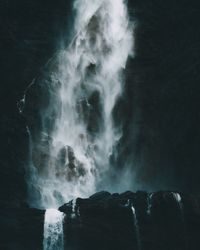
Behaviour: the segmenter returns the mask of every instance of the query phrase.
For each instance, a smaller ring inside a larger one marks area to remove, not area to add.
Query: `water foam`
[[[55,209],[47,209],[45,213],[44,228],[43,248],[45,250],[64,250],[64,243],[63,224],[64,214],[59,211]]]
[[[57,65],[49,74],[51,81],[51,86],[49,86],[50,100],[50,106],[47,110],[43,111],[41,116],[43,128],[40,134],[40,140],[35,141],[35,148],[39,148],[35,162],[29,165],[35,165],[34,179],[32,175],[29,181],[29,185],[34,191],[29,192],[35,196],[31,198],[33,206],[42,207],[58,207],[60,204],[76,197],[86,197],[96,191],[98,184],[104,177],[110,168],[110,158],[113,154],[116,146],[122,135],[120,127],[116,125],[113,119],[113,111],[117,101],[123,92],[123,72],[126,66],[128,57],[132,55],[133,51],[133,27],[129,21],[127,7],[123,0],[76,0],[74,3],[74,9],[76,13],[74,27],[74,38],[69,46],[58,53],[57,57],[49,62],[50,68],[52,63]],[[48,125],[45,119],[52,120],[52,109],[54,109],[53,127],[49,133]],[[48,149],[43,149],[44,140],[48,140]],[[40,158],[41,151],[45,151]]]

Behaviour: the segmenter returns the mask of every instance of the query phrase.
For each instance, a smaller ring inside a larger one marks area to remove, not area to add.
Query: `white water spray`
[[[152,206],[151,202],[152,202],[153,193],[149,194],[147,194],[147,215],[151,215],[151,210]]]
[[[74,218],[76,217],[76,199],[75,199],[73,200],[72,201],[72,210],[71,217]]]
[[[117,143],[121,137],[121,132],[120,127],[115,124],[113,118],[113,111],[118,98],[122,95],[123,89],[123,70],[125,69],[128,57],[133,53],[133,37],[132,26],[129,22],[126,4],[124,0],[75,0],[74,7],[76,14],[74,28],[75,37],[67,49],[61,50],[56,59],[49,60],[50,68],[54,70],[48,73],[51,79],[50,93],[51,97],[50,104],[56,110],[56,114],[54,118],[54,127],[50,132],[46,129],[44,120],[46,117],[51,118],[51,114],[47,111],[42,114],[43,124],[40,141],[35,142],[34,147],[38,149],[35,158],[35,176],[30,178],[29,184],[35,191],[30,193],[36,194],[32,199],[32,206],[41,207],[56,207],[65,202],[78,196],[85,197],[95,192],[98,184],[110,168],[110,158],[114,152]]]
[[[176,200],[180,211],[181,217],[181,221],[182,219],[183,224],[185,224],[184,214],[183,209],[183,204],[182,199],[179,193],[172,192],[173,195],[175,200]]]
[[[172,193],[174,197],[177,202],[181,215],[181,218],[184,223],[184,219],[183,206],[182,199],[179,193],[172,192]]]
[[[180,194],[178,193],[172,192],[173,195],[178,204],[183,204],[182,203],[182,200]],[[181,205],[181,206],[182,206],[183,205]]]
[[[185,249],[189,250],[187,249],[189,249],[188,246],[188,242],[187,233],[185,219],[184,213],[184,209],[181,195],[179,193],[173,192],[172,193],[172,194],[177,202],[180,212],[182,224],[183,238],[185,242]]]
[[[131,206],[132,211],[134,219],[134,225],[136,233],[136,235],[138,250],[142,249],[141,248],[141,247],[140,232],[138,222],[138,221],[136,213],[134,206]]]
[[[43,249],[44,250],[64,250],[64,241],[63,228],[63,224],[64,214],[61,212],[55,209],[47,209],[45,213],[44,230]]]

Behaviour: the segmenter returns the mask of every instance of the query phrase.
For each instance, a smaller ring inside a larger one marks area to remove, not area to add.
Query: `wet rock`
[[[74,202],[70,202],[59,208],[61,212],[66,213],[65,226],[66,244],[67,248],[76,249],[122,249],[126,250],[133,249],[138,249],[138,241],[139,239],[141,249],[148,250],[180,250],[193,249],[197,250],[200,243],[197,233],[200,228],[199,214],[200,212],[200,203],[198,198],[180,194],[182,205],[180,206],[179,202],[172,192],[159,192],[151,194],[144,192],[140,192],[134,193],[129,191],[121,194],[113,194],[103,191],[93,195],[87,199],[82,199],[78,198],[74,207]],[[151,205],[150,213],[148,213],[149,201]],[[133,213],[132,206],[134,207],[135,215]],[[75,216],[71,216],[71,213],[75,213]],[[136,223],[138,228],[136,230]],[[151,196],[150,200],[147,199]]]
[[[133,249],[140,250],[198,250],[200,243],[199,233],[200,227],[200,197],[196,195],[180,194],[182,206],[178,206],[176,196],[171,192],[158,192],[151,194],[151,200],[147,199],[150,195],[145,192],[130,192],[110,194],[109,192],[103,191],[97,193],[86,199],[77,198],[76,200],[70,201],[59,208],[60,211],[66,214],[64,222],[64,231],[65,249],[84,250],[91,250],[95,249],[100,250],[129,250]],[[26,207],[19,209],[11,209],[4,204],[0,204],[1,238],[0,245],[0,249],[13,250],[19,249],[20,250],[42,250],[44,215],[45,211]],[[148,213],[148,202],[152,203],[150,213]]]
[[[4,250],[15,250],[13,249],[25,250],[29,249],[32,250],[36,250],[43,249],[42,245],[43,239],[43,234],[44,212],[46,211],[25,207],[27,208],[15,209],[7,208],[6,210],[0,209],[0,228],[1,232],[0,241],[0,249]]]
[[[84,176],[86,173],[84,166],[75,156],[73,148],[67,145],[61,148],[57,156],[55,164],[56,164],[56,168],[57,174],[56,172],[57,177],[61,176],[65,176],[66,180],[71,181],[75,180],[73,179],[77,179],[81,176]]]
[[[99,200],[103,200],[107,198],[109,195],[110,197],[110,193],[106,191],[102,191],[97,193],[96,193],[93,195],[89,197],[89,199],[98,201]]]

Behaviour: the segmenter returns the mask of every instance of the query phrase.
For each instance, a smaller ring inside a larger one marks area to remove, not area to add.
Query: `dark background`
[[[136,23],[135,34],[135,57],[129,61],[126,73],[126,91],[124,95],[122,112],[124,121],[124,136],[122,140],[120,166],[123,170],[128,163],[136,175],[137,185],[133,183],[133,187],[151,190],[168,189],[194,193],[200,193],[200,171],[199,167],[200,147],[200,16],[200,2],[196,0],[129,0],[128,2],[131,19]],[[28,144],[25,119],[18,114],[17,101],[22,97],[23,92],[35,76],[37,76],[45,63],[60,46],[59,41],[70,39],[70,29],[73,19],[70,1],[64,0],[6,0],[1,0],[0,5],[0,53],[1,57],[0,64],[1,73],[0,92],[0,155],[0,196],[3,204],[12,203],[19,205],[25,200],[26,194],[25,173]]]

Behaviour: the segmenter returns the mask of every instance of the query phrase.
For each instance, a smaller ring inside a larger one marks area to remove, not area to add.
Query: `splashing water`
[[[181,197],[179,193],[172,192],[173,195],[176,201],[180,204],[182,201]]]
[[[184,209],[181,195],[179,193],[173,192],[172,193],[172,194],[177,202],[180,212],[181,217],[182,225],[183,238],[185,242],[185,247],[184,249],[188,250],[189,248],[187,233],[185,219],[184,213]]]
[[[138,221],[136,213],[134,206],[131,206],[132,211],[134,219],[134,225],[136,233],[136,235],[138,250],[142,249],[141,248],[141,246],[140,233],[138,223]]]
[[[179,193],[173,192],[171,193],[173,194],[175,201],[176,199],[176,201],[178,205],[179,211],[180,209],[181,218],[182,222],[185,228],[185,222],[184,215],[183,206],[182,199]]]
[[[181,216],[182,221],[184,221],[183,206],[182,199],[179,193],[172,192],[173,195],[175,199],[176,200],[180,210]]]
[[[76,217],[76,199],[75,199],[73,200],[72,201],[72,210],[71,217],[74,218]]]
[[[43,250],[64,250],[64,243],[63,228],[63,224],[64,214],[59,211],[55,209],[47,209],[45,213],[44,230],[43,246]]]
[[[152,202],[153,193],[149,194],[147,194],[147,215],[151,215],[151,210],[152,206],[151,202]]]
[[[43,112],[41,116],[43,127],[38,139],[34,142],[33,151],[33,158],[30,165],[34,165],[35,170],[29,180],[31,205],[37,207],[58,207],[60,204],[76,197],[85,197],[96,191],[98,184],[110,169],[110,159],[122,134],[120,128],[114,123],[113,116],[113,111],[118,98],[122,95],[123,89],[123,70],[125,69],[128,57],[133,55],[133,27],[129,22],[126,4],[123,0],[75,0],[74,7],[76,14],[74,28],[75,37],[67,49],[60,51],[56,57],[51,59],[48,64],[51,69],[49,73],[50,81],[49,91],[50,97],[50,103],[48,109]],[[49,129],[47,120],[53,122],[53,128]],[[51,114],[54,109],[54,115]]]

